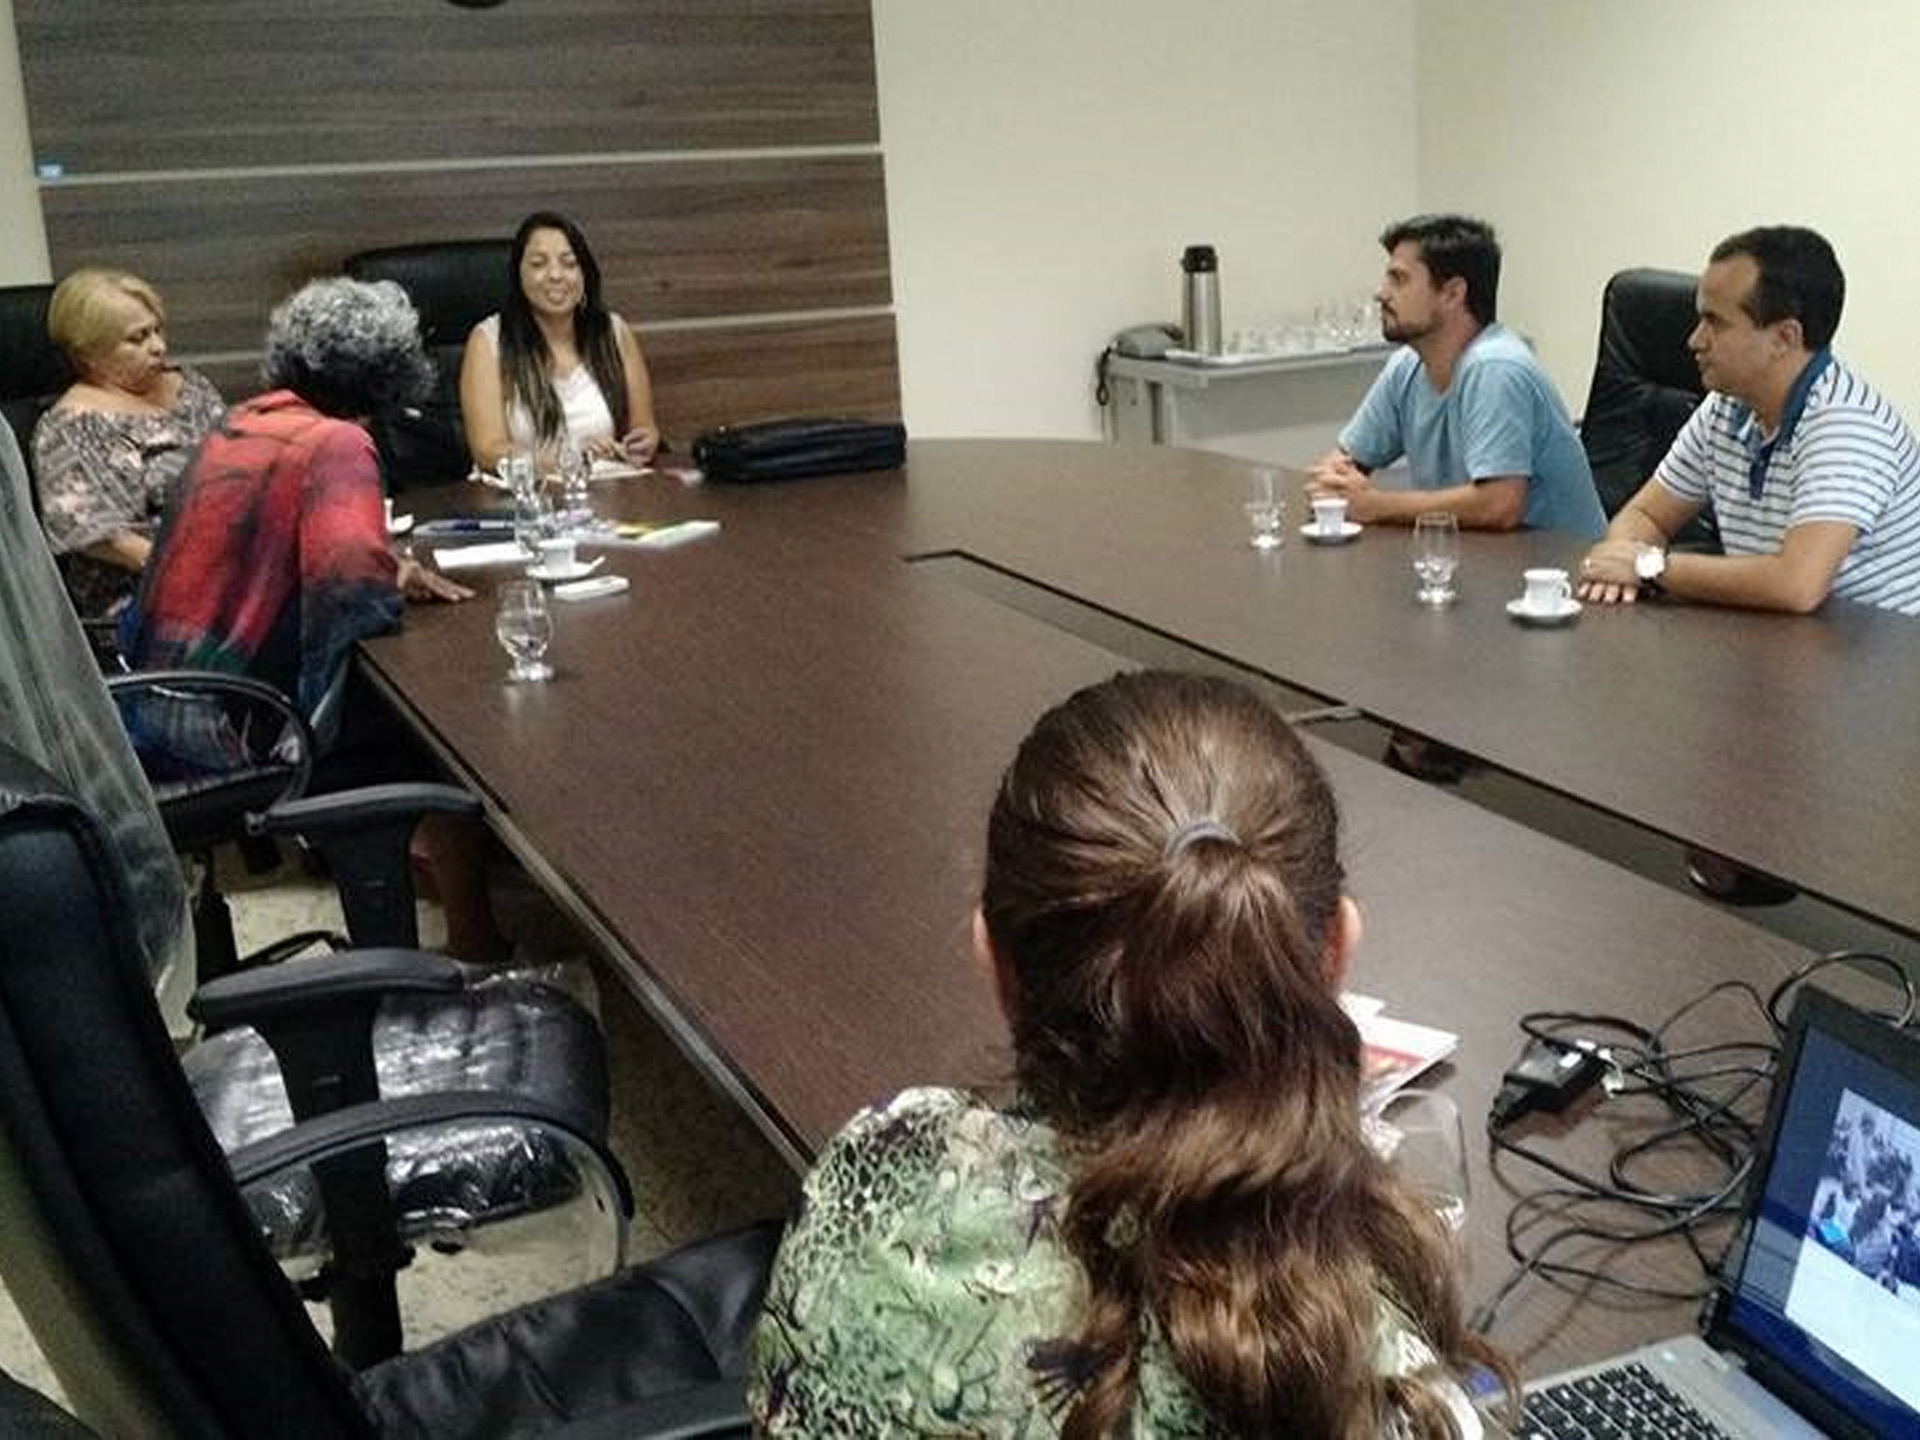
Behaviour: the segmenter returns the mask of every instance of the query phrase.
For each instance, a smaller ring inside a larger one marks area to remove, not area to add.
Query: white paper
[[[636,478],[652,473],[650,469],[638,467],[624,461],[614,460],[603,457],[596,457],[592,462],[589,480],[596,482]]]
[[[1387,1096],[1408,1084],[1429,1068],[1453,1054],[1458,1045],[1458,1036],[1450,1031],[1390,1017],[1377,1012],[1357,1020],[1363,1043],[1363,1103],[1371,1109]]]
[[[446,573],[497,565],[514,564],[524,566],[527,562],[527,556],[516,541],[509,541],[443,548],[434,551],[434,558],[437,568]]]

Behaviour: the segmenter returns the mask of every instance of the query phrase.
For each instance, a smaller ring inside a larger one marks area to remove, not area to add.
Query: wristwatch
[[[1640,587],[1657,593],[1662,588],[1660,582],[1667,568],[1667,552],[1663,547],[1642,544],[1637,547],[1634,564],[1635,575]]]

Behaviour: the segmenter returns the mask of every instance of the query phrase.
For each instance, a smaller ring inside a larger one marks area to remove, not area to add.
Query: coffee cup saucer
[[[1536,608],[1528,603],[1523,596],[1507,602],[1506,608],[1509,615],[1524,624],[1540,626],[1552,626],[1565,624],[1574,619],[1582,610],[1581,602],[1570,597],[1556,601],[1549,606]]]
[[[529,564],[525,572],[528,577],[545,583],[556,584],[583,578],[598,569],[603,561],[602,557],[591,561],[577,561],[565,566],[551,566],[540,563]]]
[[[1360,522],[1346,521],[1336,530],[1324,530],[1317,521],[1311,521],[1301,526],[1300,534],[1310,542],[1315,544],[1336,545],[1347,543],[1362,532],[1364,527]]]

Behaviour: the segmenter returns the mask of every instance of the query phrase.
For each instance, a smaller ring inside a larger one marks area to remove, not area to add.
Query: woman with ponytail
[[[1361,1127],[1361,1043],[1337,996],[1361,927],[1338,860],[1338,815],[1327,780],[1283,720],[1247,690],[1221,679],[1151,672],[1124,675],[1076,694],[1039,721],[1004,776],[989,821],[986,871],[973,944],[1011,1027],[1017,1099],[1002,1107],[954,1090],[916,1089],[856,1117],[825,1151],[807,1183],[803,1211],[782,1250],[756,1341],[755,1416],[767,1434],[1160,1436],[1476,1437],[1482,1429],[1456,1378],[1476,1362],[1505,1367],[1464,1328],[1448,1233],[1367,1144]]]

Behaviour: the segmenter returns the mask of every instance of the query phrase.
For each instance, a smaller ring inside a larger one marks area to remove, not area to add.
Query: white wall
[[[1604,3],[1530,0],[1423,0],[1418,15],[1420,198],[1423,208],[1461,208],[1496,222],[1507,246],[1501,309],[1534,336],[1549,370],[1576,410],[1583,403],[1597,341],[1599,298],[1607,275],[1631,264],[1698,270],[1716,241],[1751,224],[1809,224],[1833,241],[1847,275],[1849,296],[1836,347],[1913,420],[1920,421],[1920,298],[1911,275],[1920,247],[1920,6],[1901,0],[1608,0]]]
[[[0,285],[42,282],[49,278],[49,261],[34,175],[16,41],[12,0],[0,0]]]
[[[1379,262],[1371,237],[1386,218],[1417,207],[1477,210],[1500,226],[1509,250],[1502,310],[1531,336],[1571,405],[1584,400],[1605,276],[1630,263],[1697,269],[1714,240],[1747,224],[1786,219],[1819,227],[1838,247],[1851,289],[1840,349],[1913,418],[1920,421],[1920,304],[1906,272],[1920,249],[1920,7],[1907,0],[1551,0],[1082,0],[873,0],[906,418],[916,434],[1097,434],[1090,362],[1113,328],[1138,319],[1178,316],[1177,253],[1194,239],[1220,246],[1227,326],[1258,322],[1373,283]],[[0,0],[0,284],[48,277],[8,0]]]
[[[874,0],[880,106],[905,414],[913,434],[1098,435],[1091,363],[1114,330],[1130,322],[1179,316],[1178,256],[1188,242],[1212,242],[1220,251],[1224,326],[1263,322],[1330,296],[1371,291],[1380,265],[1374,237],[1385,220],[1412,207],[1416,193],[1414,0],[1002,0]]]

